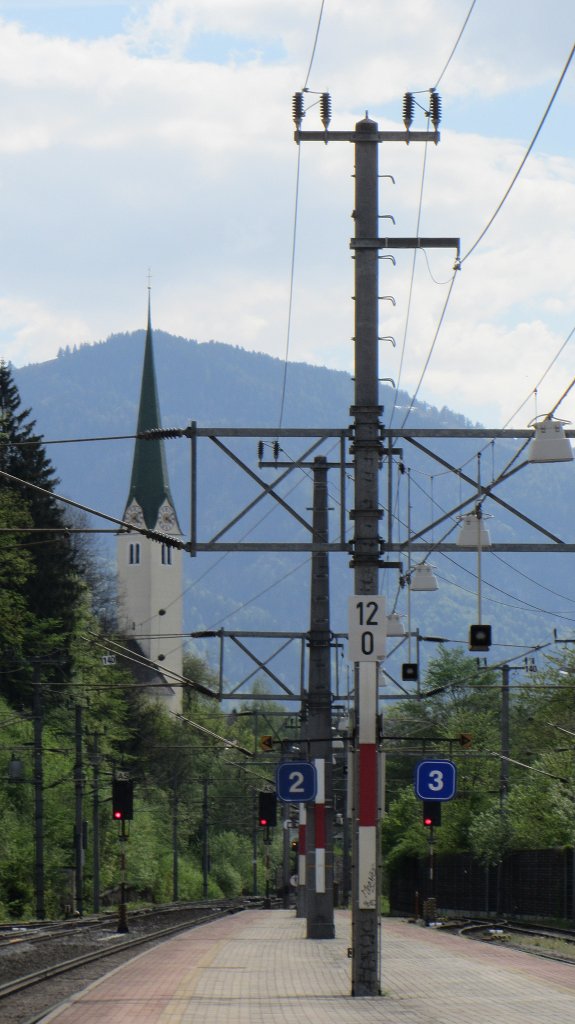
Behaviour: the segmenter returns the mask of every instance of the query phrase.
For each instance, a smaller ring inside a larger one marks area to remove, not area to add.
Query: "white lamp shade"
[[[405,635],[405,629],[398,613],[394,612],[386,617],[386,630],[388,638],[393,636],[400,637]]]
[[[410,587],[411,591],[424,592],[430,592],[438,590],[438,584],[431,565],[427,563],[422,563],[414,568],[411,575]]]
[[[546,463],[573,461],[573,451],[569,440],[565,435],[562,422],[550,419],[545,419],[535,424],[534,431],[534,436],[527,453],[528,461],[534,463]]]
[[[489,533],[485,526],[482,518],[473,513],[469,513],[462,516],[460,531],[456,540],[456,544],[461,547],[467,547],[477,549],[480,545],[482,549],[491,547],[491,541]]]

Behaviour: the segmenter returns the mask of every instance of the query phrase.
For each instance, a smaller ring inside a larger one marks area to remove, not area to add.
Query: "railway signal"
[[[277,805],[276,794],[271,792],[259,792],[258,797],[258,819],[260,827],[275,827],[277,823]]]
[[[422,802],[423,806],[423,822],[424,826],[430,828],[441,825],[441,802],[436,800],[425,800]]]
[[[112,815],[114,820],[121,821],[131,820],[133,817],[133,781],[126,779],[121,779],[115,778],[112,782]]]

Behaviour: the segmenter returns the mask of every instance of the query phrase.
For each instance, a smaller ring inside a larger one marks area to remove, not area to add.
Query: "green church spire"
[[[163,439],[147,440],[137,439],[135,445],[130,488],[125,515],[126,521],[136,523],[142,516],[147,529],[160,529],[166,532],[180,532],[175,515],[173,499],[170,492]],[[148,290],[148,314],[137,429],[137,433],[160,428],[161,421],[154,360],[150,294]]]

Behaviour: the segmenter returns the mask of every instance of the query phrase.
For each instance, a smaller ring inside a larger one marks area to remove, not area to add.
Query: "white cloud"
[[[297,0],[289,8],[262,0],[160,0],[138,6],[123,34],[94,39],[49,38],[0,19],[0,79],[4,95],[0,119],[0,213],[3,225],[0,265],[5,339],[17,364],[54,355],[60,346],[143,325],[147,267],[152,266],[156,326],[202,340],[216,338],[284,357],[297,153],[292,137],[291,94],[305,82],[320,6]],[[485,420],[481,410],[501,423],[524,397],[571,328],[574,304],[575,157],[564,127],[575,103],[570,75],[520,179],[488,235],[462,268],[420,395]],[[511,180],[566,58],[572,9],[562,0],[535,11],[516,0],[504,5],[485,0],[475,8],[459,49],[441,84],[447,115],[440,146],[429,147],[420,234],[460,236],[464,254],[479,235]],[[402,91],[431,86],[443,67],[465,16],[457,1],[333,0],[326,5],[309,86],[333,91],[333,129],[350,129],[367,108],[384,130],[400,125]],[[353,371],[353,273],[348,240],[353,231],[353,149],[347,144],[302,144],[291,357]],[[381,172],[394,174],[396,185],[381,180],[381,211],[397,221],[382,221],[382,233],[408,235],[415,233],[424,150],[420,144],[381,146]],[[415,387],[435,331],[446,289],[433,283],[419,255],[401,385]],[[383,302],[380,334],[397,338],[397,349],[382,341],[381,376],[397,377],[408,302],[411,254],[402,254],[395,269],[382,262],[382,294],[394,294],[396,306]],[[434,250],[428,253],[432,274],[441,282],[450,278],[454,254]],[[565,383],[558,367],[548,379],[548,398]],[[303,128],[320,127],[317,111],[311,107]]]
[[[41,362],[54,357],[58,348],[74,345],[87,338],[88,324],[79,318],[68,315],[65,311],[47,307],[31,301],[13,296],[9,299],[0,299],[0,318],[2,325],[0,340],[2,358],[19,366],[34,362]]]

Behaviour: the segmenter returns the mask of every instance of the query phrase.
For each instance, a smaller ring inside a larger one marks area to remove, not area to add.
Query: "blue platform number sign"
[[[455,796],[456,788],[456,767],[454,763],[448,760],[430,760],[421,760],[416,766],[415,783],[415,792],[418,799],[426,800],[449,801]]]
[[[317,790],[317,780],[315,766],[310,762],[298,761],[279,763],[276,774],[276,790],[278,799],[284,802],[309,802],[314,800]]]

